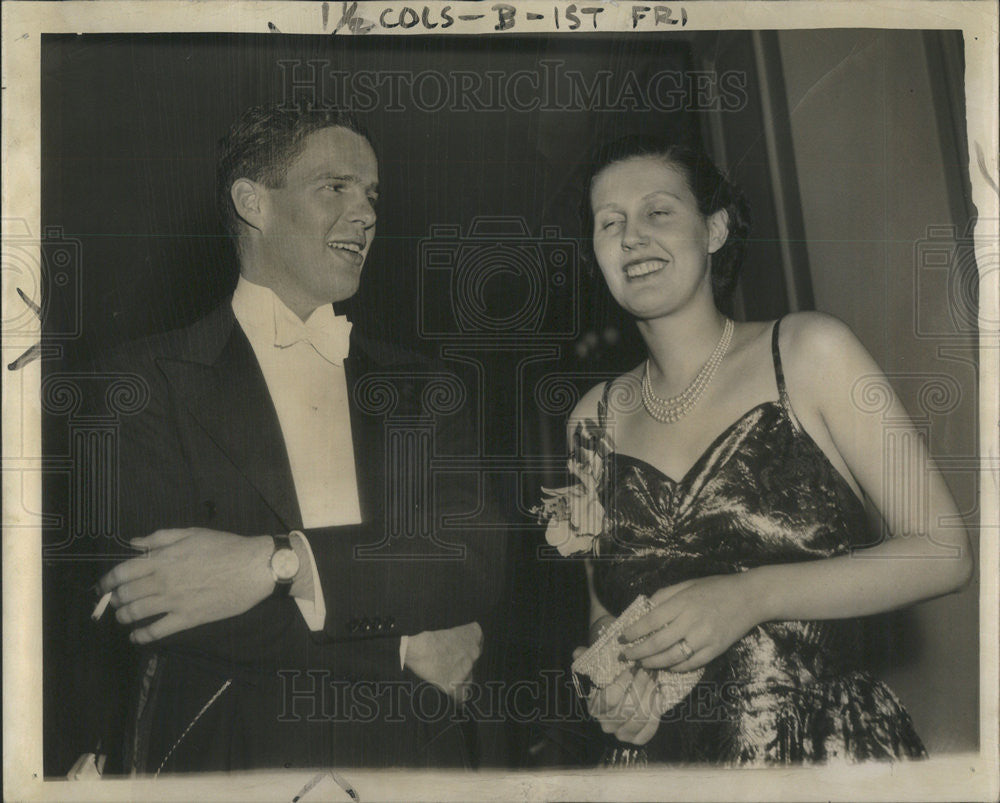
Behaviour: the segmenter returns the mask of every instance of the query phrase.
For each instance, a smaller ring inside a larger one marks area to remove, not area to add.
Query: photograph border
[[[1000,302],[998,155],[998,37],[996,4],[990,0],[949,0],[740,2],[698,0],[669,4],[688,31],[845,28],[956,29],[964,33],[966,112],[971,200],[979,215],[973,238],[979,275],[980,589],[980,694],[979,753],[954,754],[921,762],[747,770],[752,776],[716,768],[664,768],[611,772],[594,770],[439,772],[351,770],[348,775],[364,800],[571,800],[575,799],[780,800],[992,800],[1000,794],[998,735],[998,586],[1000,582]],[[442,31],[376,27],[382,9],[408,4],[361,1],[357,3],[95,0],[91,2],[26,2],[3,2],[3,238],[41,232],[40,58],[42,33],[237,32],[351,36],[575,34],[651,32],[652,16],[635,20],[632,7],[655,4],[614,1],[590,4],[604,9],[578,31],[553,26],[552,9],[572,5],[562,0],[516,2],[516,25],[501,31],[494,3],[425,1],[411,6],[450,6],[453,17],[482,15]],[[17,371],[3,370],[3,749],[5,798],[16,800],[289,800],[314,773],[306,770],[183,777],[66,782],[43,778],[42,723],[41,531],[17,519],[19,509],[42,510],[40,360]],[[40,328],[27,325],[2,340],[5,366],[39,341]],[[5,307],[15,291],[6,269],[2,288]],[[545,17],[528,23],[530,13]]]

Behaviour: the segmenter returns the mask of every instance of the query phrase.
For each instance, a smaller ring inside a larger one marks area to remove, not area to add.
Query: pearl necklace
[[[660,423],[675,423],[688,413],[697,403],[705,389],[711,381],[727,352],[734,329],[734,321],[727,318],[722,335],[711,355],[686,389],[679,394],[666,399],[657,396],[653,390],[649,376],[649,359],[645,364],[642,380],[642,400],[645,408],[649,415]]]

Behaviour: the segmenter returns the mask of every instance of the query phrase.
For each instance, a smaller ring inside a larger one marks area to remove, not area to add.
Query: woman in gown
[[[621,651],[633,667],[587,699],[590,712],[617,741],[605,763],[632,763],[639,745],[651,761],[702,761],[736,765],[923,757],[926,753],[908,715],[890,689],[862,668],[858,619],[958,590],[974,569],[966,532],[939,522],[958,517],[954,501],[917,435],[907,440],[915,452],[903,455],[882,427],[909,420],[884,375],[847,326],[831,316],[803,311],[772,322],[733,323],[721,312],[734,288],[749,228],[745,201],[704,155],[684,148],[631,138],[606,148],[594,161],[588,187],[595,259],[614,299],[635,318],[649,357],[625,375],[589,390],[571,416],[570,433],[578,420],[597,421],[612,442],[599,488],[607,519],[597,555],[588,559],[592,640],[641,593],[650,596],[654,607],[621,635]],[[704,675],[680,704],[666,712],[656,677],[661,673],[701,669]],[[893,537],[872,538],[861,493],[880,510]],[[923,495],[900,496],[929,464]],[[878,412],[866,412],[864,393],[884,394]]]

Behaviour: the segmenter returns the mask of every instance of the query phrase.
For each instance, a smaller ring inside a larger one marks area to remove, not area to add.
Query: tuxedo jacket
[[[427,382],[442,376],[409,354],[352,335],[351,355],[345,362],[362,523],[304,530],[278,419],[256,358],[228,302],[191,327],[128,345],[110,356],[101,367],[112,376],[127,374],[149,398],[139,413],[120,418],[118,533],[122,541],[160,529],[198,526],[249,536],[303,530],[315,558],[326,606],[325,627],[310,632],[293,598],[268,598],[243,614],[183,631],[136,651],[123,750],[124,770],[145,773],[300,766],[439,766],[465,763],[461,719],[447,697],[399,666],[399,637],[483,620],[495,602],[502,580],[504,549],[497,532],[448,522],[449,517],[475,519],[491,506],[473,459],[462,469],[427,473],[428,462],[444,457],[475,457],[475,437],[463,411],[428,395]]]

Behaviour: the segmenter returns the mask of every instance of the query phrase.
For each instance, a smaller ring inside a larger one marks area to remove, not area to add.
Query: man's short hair
[[[274,189],[283,186],[289,167],[300,154],[307,136],[316,131],[332,127],[341,127],[357,133],[371,143],[371,138],[352,114],[336,109],[316,109],[309,107],[272,104],[248,108],[220,142],[217,172],[218,209],[227,233],[235,237],[241,233],[240,220],[231,198],[231,187],[239,178],[247,178]]]

